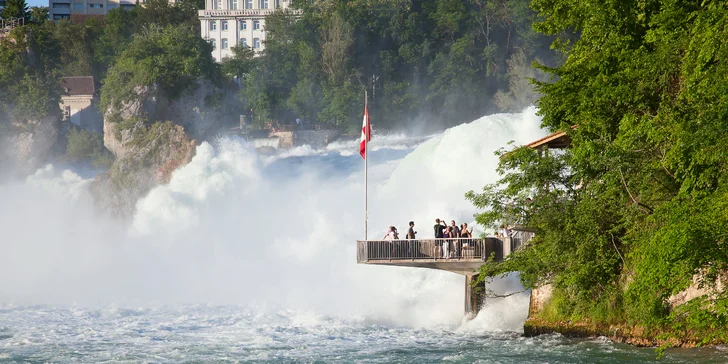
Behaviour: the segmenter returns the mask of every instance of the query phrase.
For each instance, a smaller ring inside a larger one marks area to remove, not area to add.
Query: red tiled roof
[[[77,77],[64,77],[61,82],[61,86],[64,91],[64,95],[73,96],[78,96],[82,95],[87,96],[93,96],[95,93],[95,89],[94,80],[92,76],[79,76]]]

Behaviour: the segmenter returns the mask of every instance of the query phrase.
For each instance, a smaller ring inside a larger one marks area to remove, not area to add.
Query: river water
[[[457,362],[510,363],[639,362],[655,360],[656,351],[612,343],[604,339],[576,340],[554,335],[531,338],[520,337],[528,306],[528,293],[488,301],[478,317],[470,321],[463,319],[464,277],[450,273],[420,269],[356,265],[355,239],[363,237],[363,164],[356,141],[339,141],[322,150],[300,147],[271,156],[259,156],[249,144],[237,139],[222,139],[199,146],[194,161],[174,173],[170,184],[156,188],[137,202],[133,220],[121,222],[95,213],[87,191],[92,175],[48,165],[23,181],[0,185],[0,362],[369,362]],[[392,224],[404,232],[407,222],[414,219],[420,237],[430,237],[434,217],[473,224],[474,209],[462,195],[496,180],[497,151],[511,141],[521,145],[544,135],[533,107],[521,113],[491,115],[431,136],[373,135],[369,169],[369,235],[377,238]],[[663,362],[728,362],[728,352],[718,349],[669,350]],[[504,293],[521,290],[516,276],[493,282],[491,287]]]

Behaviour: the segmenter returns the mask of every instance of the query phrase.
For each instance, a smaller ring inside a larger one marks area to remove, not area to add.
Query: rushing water
[[[528,294],[488,301],[478,317],[468,322],[463,319],[463,277],[451,273],[418,269],[356,265],[354,240],[363,236],[363,165],[356,141],[334,143],[324,150],[300,147],[272,156],[258,156],[251,145],[239,140],[224,139],[199,146],[193,162],[177,171],[169,184],[155,189],[137,203],[133,221],[121,223],[95,214],[86,190],[91,182],[75,173],[48,166],[22,182],[0,186],[0,362],[208,362],[213,361],[434,362],[598,362],[654,360],[655,350],[634,348],[601,340],[572,340],[555,335],[529,339],[519,336],[528,310]],[[403,230],[410,219],[415,221],[421,237],[430,237],[432,221],[437,217],[472,223],[474,210],[462,195],[495,180],[496,157],[493,153],[511,140],[523,144],[543,135],[533,108],[521,114],[491,115],[430,137],[415,138],[402,135],[375,135],[370,147],[370,237],[380,235],[392,224]],[[720,349],[669,351],[665,362],[726,362],[728,358]],[[494,288],[507,292],[520,289],[515,276],[493,283]]]

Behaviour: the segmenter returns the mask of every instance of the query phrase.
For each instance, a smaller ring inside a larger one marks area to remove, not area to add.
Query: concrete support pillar
[[[478,289],[479,287],[473,287],[472,284],[477,278],[479,274],[475,274],[471,275],[465,275],[465,300],[464,304],[465,312],[466,316],[470,318],[474,318],[478,313],[481,307],[485,300],[485,286],[483,285],[482,289]]]

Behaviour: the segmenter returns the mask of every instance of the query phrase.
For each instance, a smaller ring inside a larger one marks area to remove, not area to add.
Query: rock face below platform
[[[587,338],[598,337],[606,337],[613,341],[643,347],[659,347],[663,346],[674,347],[691,348],[706,345],[720,345],[725,344],[725,338],[720,335],[709,338],[705,335],[690,330],[677,332],[668,327],[660,328],[648,328],[639,324],[631,325],[626,323],[608,324],[595,324],[587,320],[579,321],[565,320],[561,321],[550,319],[544,311],[552,298],[554,289],[552,285],[545,285],[532,290],[531,294],[528,319],[524,322],[524,336],[531,337],[540,335],[557,333],[569,337]],[[668,301],[673,308],[679,305],[686,304],[690,299],[704,297],[715,297],[717,291],[700,286],[701,277],[697,275],[693,278],[693,284],[681,292],[670,297]],[[715,288],[721,292],[724,288],[724,282],[719,279]]]

